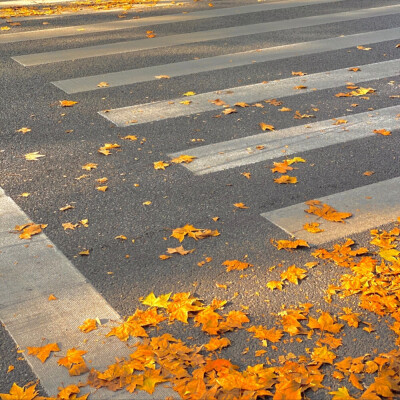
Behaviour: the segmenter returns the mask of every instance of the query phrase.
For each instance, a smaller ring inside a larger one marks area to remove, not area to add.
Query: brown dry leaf
[[[79,326],[79,330],[80,330],[85,333],[87,333],[97,329],[97,327],[98,321],[95,319],[91,319],[89,318],[85,320],[81,326]]]
[[[170,161],[177,164],[178,163],[189,163],[193,161],[193,160],[197,158],[198,157],[187,155],[180,155],[180,156],[173,159]]]
[[[273,125],[269,125],[263,122],[259,123],[260,128],[264,131],[268,131],[267,130],[271,131],[275,130],[275,127]]]
[[[377,129],[372,132],[379,134],[380,134],[384,136],[388,136],[391,135],[391,132],[387,130],[383,129]]]
[[[82,256],[89,256],[90,254],[90,252],[87,248],[86,250],[80,251],[78,254]]]
[[[24,134],[32,131],[30,130],[32,129],[25,127],[23,127],[19,129],[15,132],[19,132]]]
[[[27,347],[28,353],[30,355],[34,355],[43,363],[45,362],[50,355],[51,352],[56,352],[60,351],[59,347],[58,347],[57,343],[51,343],[41,347]]]
[[[239,107],[243,108],[248,107],[249,107],[249,104],[248,104],[244,102],[238,102],[233,105]]]
[[[59,101],[61,107],[71,107],[75,105],[76,104],[77,104],[79,103],[75,101],[63,100],[61,101]]]
[[[170,79],[170,76],[166,75],[159,75],[154,77],[157,79]]]
[[[357,49],[367,51],[371,50],[372,48],[361,46],[363,45],[359,45],[358,47],[357,45]]]
[[[106,82],[99,82],[101,83],[97,84],[97,87],[101,87],[99,88],[105,87],[109,87],[109,84]]]
[[[344,219],[346,219],[352,216],[352,213],[339,212],[332,207],[326,204],[321,203],[319,200],[312,200],[305,202],[309,207],[305,212],[316,215],[326,220],[334,222],[341,222],[345,223]]]
[[[162,260],[165,260],[171,258],[171,256],[162,254],[163,255],[161,255],[158,257]]]
[[[42,229],[45,229],[47,226],[47,224],[36,224],[32,222],[20,226],[16,225],[14,229],[19,232],[21,232],[19,236],[20,239],[31,239],[32,236],[38,234],[42,232]]]
[[[291,177],[287,175],[282,175],[282,176],[276,179],[274,179],[274,182],[280,184],[294,184],[298,182],[296,177]]]
[[[295,249],[299,247],[309,247],[308,243],[306,241],[302,240],[296,240],[292,241],[288,240],[277,240],[271,239],[271,244],[272,244],[279,250],[283,249],[288,250]]]
[[[279,106],[283,104],[282,102],[277,100],[278,99],[271,99],[269,100],[265,100],[265,102],[274,106]]]
[[[220,99],[216,99],[212,101],[211,102],[211,103],[216,105],[219,106],[223,106],[227,104],[222,100]]]
[[[282,112],[288,112],[293,110],[291,108],[283,107],[280,109],[278,110]]]
[[[244,176],[248,179],[252,178],[251,177],[251,173],[249,172],[244,172],[240,174]]]
[[[85,164],[83,167],[82,165],[82,169],[90,171],[90,170],[95,169],[97,168],[98,164],[94,163],[89,163]]]
[[[303,71],[299,71],[295,72],[297,71],[292,71],[292,75],[295,76],[303,76],[308,74],[306,73],[301,72]]]
[[[247,209],[250,207],[248,207],[243,203],[235,203],[233,204],[236,208],[243,209]]]
[[[246,262],[242,262],[238,260],[226,260],[221,264],[227,267],[226,270],[228,272],[234,270],[243,270],[254,266],[251,264]]]
[[[181,246],[174,248],[168,248],[167,251],[168,254],[174,254],[176,253],[182,255],[186,255],[191,253],[194,252],[195,249],[187,250],[184,249],[182,245]]]
[[[37,161],[39,158],[44,157],[45,157],[45,155],[41,155],[37,150],[36,152],[28,153],[24,155],[25,159],[31,161]]]
[[[319,228],[320,224],[315,222],[313,223],[307,223],[303,225],[303,229],[311,233],[319,233],[324,231],[324,230]]]

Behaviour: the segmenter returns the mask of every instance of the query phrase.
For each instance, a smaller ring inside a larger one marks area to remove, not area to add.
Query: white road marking
[[[304,212],[308,207],[305,203],[301,203],[291,206],[261,214],[262,216],[288,233],[313,245],[320,245],[329,241],[333,241],[389,223],[394,222],[400,215],[400,177],[395,178],[346,191],[320,198],[318,200],[331,206],[340,212],[349,212],[353,214],[352,218],[346,219],[346,223],[330,222],[311,214]],[[303,229],[303,224],[317,222],[321,224],[320,228],[326,231],[314,234],[308,232]]]
[[[52,82],[58,88],[69,94],[102,89],[97,85],[101,82],[107,82],[109,87],[115,87],[149,81],[156,80],[156,76],[165,75],[172,77],[184,76],[207,71],[213,71],[275,60],[307,55],[348,48],[353,46],[371,44],[400,38],[400,28],[389,29],[319,40],[267,48],[200,59],[128,70],[104,74],[95,75]]]
[[[348,120],[347,124],[335,125],[333,120],[327,120],[270,132],[266,132],[246,137],[184,150],[169,155],[172,159],[182,154],[187,154],[197,157],[193,162],[183,165],[196,175],[202,175],[273,159],[297,153],[364,138],[375,135],[374,130],[384,128],[388,130],[398,129],[400,125],[396,117],[400,112],[400,105],[336,118]],[[256,146],[265,146],[259,151]]]
[[[11,57],[16,61],[25,67],[66,61],[126,53],[180,45],[205,42],[210,41],[250,35],[260,34],[288,29],[294,29],[314,26],[332,23],[342,22],[389,15],[400,12],[400,4],[388,6],[350,11],[292,19],[225,28],[159,37],[151,39],[144,39],[119,42],[101,45],[83,47],[71,49],[48,52],[23,55]]]
[[[287,97],[311,92],[343,86],[349,81],[355,83],[364,82],[396,76],[400,73],[400,64],[398,59],[384,62],[363,65],[360,72],[352,72],[347,68],[273,81],[266,84],[262,83],[226,89],[218,91],[204,93],[186,98],[186,97],[114,109],[107,111],[102,111],[98,113],[120,127],[124,127],[190,115],[210,111],[219,112],[222,108],[214,105],[210,102],[218,98],[231,105],[240,102],[253,103],[266,99]],[[308,89],[294,90],[294,86],[303,85]],[[187,98],[192,102],[188,105],[179,103]]]
[[[5,35],[0,35],[0,44],[19,42],[80,35],[134,28],[160,25],[165,24],[199,20],[203,19],[230,16],[289,8],[329,3],[344,0],[310,0],[306,1],[286,0],[276,3],[269,3],[257,4],[235,7],[224,8],[193,12],[185,14],[181,13],[177,14],[157,16],[138,19],[132,19],[66,27],[13,33],[8,33]],[[4,3],[0,3],[2,7]]]
[[[91,360],[90,367],[100,370],[115,362],[115,357],[126,357],[133,351],[115,337],[106,338],[105,335],[113,325],[110,321],[121,321],[118,314],[43,233],[29,240],[20,240],[17,234],[11,233],[15,226],[29,222],[28,218],[10,197],[6,196],[0,187],[0,319],[18,346],[23,350],[28,346],[40,346],[48,343],[57,342],[61,350],[60,354],[64,355],[67,349],[74,347],[87,350],[86,361]],[[66,368],[58,366],[56,357],[51,357],[43,364],[35,357],[23,353],[48,395],[56,396],[59,386],[77,383],[85,377],[70,377]],[[130,395],[124,390],[115,393],[105,390],[92,392],[91,399],[137,399],[139,395]],[[86,334],[79,331],[78,327],[85,319],[97,317],[108,324],[99,330]],[[169,395],[178,398],[174,391],[161,387],[156,394],[150,395],[141,391],[140,399],[155,399],[154,395],[164,398]],[[49,294],[54,294],[59,300],[48,301]]]

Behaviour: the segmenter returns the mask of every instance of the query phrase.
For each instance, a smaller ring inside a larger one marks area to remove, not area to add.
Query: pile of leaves
[[[400,351],[397,347],[385,353],[365,354],[355,357],[346,357],[340,360],[334,351],[342,345],[345,325],[353,329],[361,328],[370,334],[373,342],[373,327],[349,307],[342,308],[342,312],[335,316],[320,309],[312,316],[313,304],[305,303],[293,308],[283,307],[269,327],[261,325],[250,325],[249,315],[242,311],[232,310],[227,313],[223,311],[228,301],[215,299],[208,306],[199,298],[188,292],[156,296],[153,292],[140,301],[146,308],[140,309],[109,331],[107,336],[115,336],[125,342],[131,337],[140,337],[128,359],[116,358],[116,362],[103,371],[90,370],[85,384],[61,387],[57,399],[87,399],[88,394],[77,397],[83,385],[96,389],[105,388],[112,391],[125,390],[129,392],[146,391],[151,395],[159,384],[166,384],[178,393],[182,399],[198,400],[205,399],[256,399],[270,397],[274,400],[300,400],[305,398],[305,392],[325,389],[324,380],[327,370],[334,380],[349,382],[330,393],[333,400],[375,400],[400,397]],[[371,230],[371,245],[378,247],[377,251],[364,248],[354,248],[355,242],[348,238],[344,243],[334,245],[333,249],[318,249],[312,252],[312,256],[327,263],[332,263],[345,270],[337,284],[327,287],[326,302],[331,303],[335,295],[341,298],[358,295],[360,307],[385,318],[396,336],[395,347],[400,344],[400,254],[397,248],[400,230],[397,226],[389,231]],[[234,344],[223,334],[238,330],[247,330],[250,339],[257,340],[262,348],[255,353],[255,357],[265,357],[264,362],[241,369],[229,360],[220,356],[221,350]],[[169,323],[192,324],[210,336],[209,342],[201,344],[188,344],[168,333],[155,336],[153,327],[164,328],[163,320]],[[276,344],[290,341],[303,342],[303,338],[310,340],[316,338],[313,347],[298,355],[291,353],[279,355],[278,360],[269,359],[266,348],[277,350]],[[67,354],[58,360],[58,364],[69,369],[71,375],[82,375],[88,371],[84,358],[86,350],[68,349]],[[34,385],[21,388],[15,383],[8,394],[0,394],[1,400],[10,400],[22,398],[27,400],[40,399]],[[28,348],[29,354],[38,357],[43,363],[54,352],[61,351],[54,342],[45,346]],[[98,328],[97,320],[88,319],[78,328],[84,333]],[[292,266],[284,274],[283,279],[289,279],[293,275]],[[349,392],[348,385],[359,394],[354,398]],[[306,278],[306,270],[301,269],[301,279]],[[238,259],[225,264],[229,266]]]

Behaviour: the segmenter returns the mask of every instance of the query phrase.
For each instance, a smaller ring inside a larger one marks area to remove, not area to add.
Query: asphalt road
[[[272,292],[265,286],[268,281],[279,278],[279,268],[269,273],[269,268],[280,263],[301,265],[314,260],[308,250],[280,252],[269,243],[270,238],[288,239],[287,233],[264,218],[260,214],[318,198],[399,177],[400,121],[389,136],[376,135],[296,153],[308,162],[296,165],[297,184],[281,185],[273,183],[272,161],[282,161],[285,156],[204,175],[196,175],[181,165],[172,165],[164,170],[154,170],[153,163],[160,160],[168,161],[170,153],[187,152],[201,145],[209,145],[262,133],[259,122],[270,124],[278,130],[399,105],[400,85],[398,72],[383,79],[370,78],[363,86],[376,89],[369,100],[335,97],[335,93],[347,91],[345,85],[278,98],[286,108],[316,115],[314,119],[293,119],[293,113],[279,112],[278,108],[263,102],[264,108],[251,107],[237,108],[237,113],[215,117],[221,109],[118,128],[97,111],[181,98],[183,93],[193,91],[198,94],[262,82],[292,78],[292,70],[312,74],[399,59],[399,38],[371,44],[369,52],[352,47],[296,56],[240,66],[67,95],[50,82],[260,49],[364,33],[400,27],[400,11],[383,16],[371,17],[293,29],[289,20],[396,5],[398,1],[348,0],[231,16],[118,30],[12,43],[2,43],[2,37],[20,32],[117,21],[117,12],[23,19],[21,25],[0,33],[0,186],[34,222],[47,224],[46,235],[120,315],[131,315],[140,305],[139,298],[153,291],[157,294],[190,291],[208,303],[215,297],[231,300],[226,307],[227,311],[247,306],[252,325],[272,325],[271,313],[278,312],[283,304],[289,307],[309,300],[315,308],[337,313],[338,307],[351,306],[357,309],[357,298],[327,304],[323,299],[326,287],[343,272],[335,266],[322,264],[311,270],[299,286],[289,285],[281,292]],[[204,31],[283,20],[283,30],[177,45],[172,42],[168,47],[24,67],[10,57],[143,39],[147,30],[153,30],[158,38]],[[0,391],[8,391],[14,381],[22,384],[35,379],[35,374],[15,350],[15,344],[4,326],[0,326]],[[218,229],[220,236],[197,241],[184,239],[184,249],[196,249],[192,254],[159,260],[168,247],[176,247],[180,242],[170,237],[171,230],[187,224],[206,229]],[[261,347],[253,340],[247,343],[248,333],[240,331],[226,335],[235,343],[220,354],[242,367],[258,363],[253,352]],[[346,327],[346,344],[335,351],[338,356],[357,356],[371,351],[368,333]],[[125,18],[158,16],[212,9],[203,1],[167,8],[162,7],[128,12]],[[395,348],[393,333],[373,315],[361,310],[365,318],[374,324],[381,339],[372,345],[380,352]],[[193,342],[202,343],[207,338],[197,329],[176,324],[167,327],[168,331],[182,338],[193,337]],[[245,259],[255,266],[240,276],[242,272],[226,272],[221,263],[227,259]],[[304,343],[280,344],[280,351],[267,350],[272,359],[281,351],[303,353]],[[89,220],[89,227],[65,231],[61,223],[78,221],[85,218]],[[96,152],[105,143],[117,143],[122,146],[107,157]],[[370,233],[366,230],[351,236],[359,246],[368,246]],[[214,9],[242,6],[244,2],[222,0],[214,3]],[[96,178],[107,177],[108,191],[96,191]],[[25,161],[24,154],[37,151],[46,156],[36,161]],[[59,107],[59,100],[73,100],[79,102],[73,108]],[[88,172],[80,167],[89,162],[98,163],[98,168]],[[120,140],[125,135],[137,135],[138,141]],[[213,259],[202,267],[196,265],[207,256]],[[235,209],[233,203],[245,203],[249,209]],[[327,377],[326,386],[337,387],[338,383]],[[77,255],[84,249],[91,250],[88,258]],[[228,285],[227,291],[215,286],[215,282]],[[27,126],[32,130],[25,134],[16,131]],[[117,235],[126,235],[128,241],[115,240]],[[73,209],[58,211],[67,204],[74,205]],[[9,364],[16,366],[14,371],[6,373]],[[251,172],[251,179],[244,178],[242,172]],[[375,171],[371,176],[362,175],[366,171]],[[247,0],[244,5],[261,3]],[[314,398],[323,399],[320,391]]]

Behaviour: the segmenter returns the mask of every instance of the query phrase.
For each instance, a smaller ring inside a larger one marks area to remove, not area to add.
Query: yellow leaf
[[[127,140],[136,141],[138,138],[134,135],[127,135],[123,137],[122,138],[122,139]]]
[[[348,121],[344,119],[334,119],[335,122],[332,124],[335,125],[346,124]]]
[[[196,94],[196,93],[192,91],[189,91],[185,93],[184,92],[183,96],[192,96]]]
[[[7,374],[15,369],[16,368],[12,365],[9,365],[6,374],[7,372]]]
[[[63,100],[61,101],[60,102],[60,106],[65,107],[71,107],[78,103],[78,102],[75,101]]]
[[[244,102],[238,102],[234,104],[235,106],[243,108],[245,107],[249,107],[249,104],[248,104]]]
[[[312,360],[318,363],[324,363],[333,364],[333,360],[337,357],[336,356],[333,352],[329,351],[327,347],[326,346],[322,347],[315,347],[311,355]]]
[[[365,88],[361,87],[355,91],[350,91],[351,95],[356,96],[364,96],[366,94],[375,92],[375,89],[369,88]]]
[[[79,225],[77,224],[73,224],[69,222],[65,223],[62,223],[62,225],[64,229],[64,230],[71,229],[69,230],[73,230]]]
[[[50,294],[48,298],[48,301],[55,301],[59,299],[54,295],[54,294]]]
[[[20,387],[15,383],[14,382],[9,392],[9,394],[0,394],[0,396],[1,400],[32,400],[36,397],[38,393],[39,392],[34,389],[36,388],[36,384],[34,384],[28,387]]]
[[[214,351],[219,350],[230,345],[231,343],[229,339],[225,338],[220,338],[216,337],[218,338],[211,338],[208,344],[204,345],[205,348],[209,351]]]
[[[371,50],[372,48],[361,46],[363,45],[359,45],[358,47],[357,45],[357,49],[367,51]]]
[[[41,347],[27,347],[28,353],[30,355],[34,355],[43,363],[45,362],[50,355],[51,352],[56,352],[60,351],[59,347],[58,347],[57,343],[51,343]]]
[[[354,72],[355,72],[361,71],[361,69],[357,67],[352,67],[354,68],[350,68],[347,70]]]
[[[41,155],[37,150],[36,152],[28,153],[24,155],[24,156],[26,160],[35,161],[42,157],[45,157],[45,155]]]
[[[154,77],[157,79],[170,79],[170,76],[166,75],[159,75]]]
[[[227,266],[226,271],[228,272],[234,270],[243,270],[254,266],[246,262],[242,262],[238,260],[227,260],[223,262],[222,265]]]
[[[46,228],[48,226],[45,224],[36,224],[32,222],[20,226],[16,225],[14,229],[20,232],[19,238],[24,239],[31,239],[31,236],[38,234],[42,231],[42,229]]]
[[[373,131],[374,133],[381,134],[381,135],[386,136],[391,135],[391,132],[387,130],[383,129],[377,129]]]
[[[167,294],[161,295],[158,297],[155,296],[153,292],[151,292],[145,299],[141,301],[143,305],[147,305],[151,307],[167,308],[169,299],[172,293],[173,292],[171,292]]]
[[[335,391],[330,392],[328,393],[333,395],[332,400],[356,400],[355,398],[350,395],[346,387],[342,387]]]
[[[146,205],[150,205],[153,203],[150,201],[146,201],[141,204],[148,206]]]
[[[283,286],[283,282],[281,281],[270,281],[265,285],[271,290],[277,289],[281,291]]]
[[[269,125],[263,122],[262,122],[260,123],[259,124],[260,128],[264,131],[269,130],[269,131],[273,131],[275,129],[273,125]]]
[[[297,285],[298,284],[298,280],[304,279],[306,277],[306,273],[307,271],[301,268],[297,268],[294,264],[285,271],[281,273],[281,277],[282,281],[288,280],[288,281]]]
[[[158,257],[162,260],[165,260],[171,258],[171,256],[162,254],[163,255],[161,255]]]
[[[332,207],[326,204],[321,203],[319,200],[312,200],[305,202],[309,207],[305,212],[316,215],[326,220],[334,222],[340,222],[345,223],[344,219],[346,219],[352,216],[352,213],[339,212]]]
[[[228,115],[233,113],[237,113],[237,110],[233,108],[226,108],[221,112],[225,115]]]
[[[187,105],[189,105],[193,102],[190,100],[183,100],[185,101],[180,101],[180,104]]]
[[[0,27],[1,32],[2,31],[6,31],[12,29],[8,26],[3,26],[5,27]]]
[[[193,161],[193,160],[197,158],[198,157],[187,155],[180,155],[180,156],[175,158],[171,160],[171,162],[176,163],[189,163]]]
[[[309,247],[308,243],[306,241],[302,240],[296,240],[292,241],[288,240],[279,240],[275,241],[275,244],[273,239],[271,239],[271,243],[279,250],[284,249],[294,249],[298,247]]]
[[[248,179],[252,178],[251,177],[251,173],[249,172],[244,172],[240,174],[244,176]]]
[[[294,184],[298,182],[296,177],[291,177],[287,175],[282,175],[280,178],[274,179],[274,182],[280,184]]]
[[[233,205],[237,208],[243,209],[247,209],[250,207],[248,207],[243,203],[234,203]]]
[[[23,193],[19,196],[24,197],[25,197],[25,198],[30,196],[30,194],[31,193],[25,192]]]
[[[99,191],[105,192],[108,188],[109,187],[105,185],[103,186],[98,186],[95,188]]]
[[[296,72],[297,71],[292,71],[292,75],[295,76],[303,76],[308,74],[306,73],[304,73],[300,71]]]
[[[86,250],[84,250],[80,252],[79,251],[79,255],[83,256],[87,256],[91,253],[90,252],[87,248]]]
[[[126,240],[127,240],[127,237],[123,235],[119,235],[115,237],[115,239]]]
[[[165,170],[166,166],[167,167],[171,165],[168,163],[166,163],[162,161],[157,161],[159,162],[154,162],[153,165],[154,169],[159,170],[159,169],[164,170]]]
[[[311,233],[316,233],[323,232],[324,230],[319,228],[320,224],[315,222],[313,223],[307,223],[303,225],[303,229]]]
[[[99,82],[101,83],[97,84],[97,87],[109,87],[109,84],[106,82]]]
[[[299,85],[294,87],[295,90],[300,90],[305,89],[308,87],[303,85]]]
[[[293,110],[291,108],[283,107],[280,109],[278,110],[282,112],[288,112]]]
[[[94,319],[89,319],[86,319],[80,327],[79,325],[79,330],[83,331],[81,332],[87,333],[97,329],[97,321]]]
[[[82,165],[82,169],[90,171],[90,170],[95,169],[97,168],[98,164],[92,163],[89,163],[85,164],[83,167]]]
[[[24,134],[27,133],[31,131],[31,129],[26,127],[23,127],[18,130],[16,131],[22,133]]]

